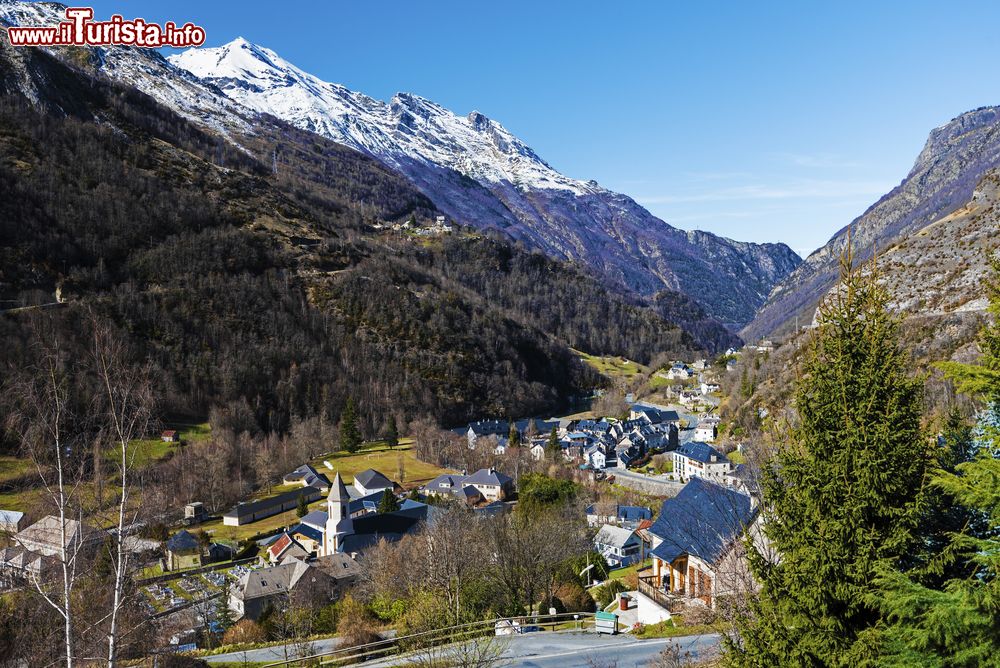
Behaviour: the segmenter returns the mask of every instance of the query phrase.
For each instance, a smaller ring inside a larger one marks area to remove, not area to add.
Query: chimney
[[[491,466],[489,470],[489,472],[491,475],[496,473],[496,472],[495,468]]]

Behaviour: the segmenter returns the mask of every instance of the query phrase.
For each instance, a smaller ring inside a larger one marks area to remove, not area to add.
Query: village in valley
[[[519,511],[525,480],[554,479],[570,487],[590,539],[581,580],[589,595],[576,612],[614,614],[616,632],[679,627],[682,619],[711,619],[718,600],[747,585],[747,567],[740,562],[740,543],[757,518],[742,442],[724,437],[719,410],[722,380],[734,370],[741,355],[766,355],[771,349],[768,343],[729,352],[714,360],[677,361],[646,371],[644,385],[633,382],[642,375],[634,362],[620,359],[590,359],[607,373],[616,366],[633,384],[621,383],[590,398],[593,409],[560,418],[482,419],[435,435],[449,443],[436,462],[420,461],[420,434],[364,443],[354,450],[320,453],[221,513],[196,497],[162,515],[154,527],[142,523],[128,528],[127,546],[138,565],[134,575],[141,610],[156,622],[159,643],[176,651],[206,650],[220,645],[227,630],[245,619],[258,623],[305,594],[317,606],[334,604],[368,575],[370,551],[433,527],[443,515],[461,509],[482,521]],[[60,518],[5,508],[0,514],[7,547],[0,548],[0,577],[5,588],[14,589],[40,583],[61,561]],[[66,543],[72,551],[93,552],[106,539],[107,529],[83,517],[66,521]],[[162,457],[187,446],[185,440],[209,438],[204,425],[187,429],[168,428],[151,441]],[[539,615],[547,611],[540,604],[526,613]],[[615,414],[598,413],[611,405]]]

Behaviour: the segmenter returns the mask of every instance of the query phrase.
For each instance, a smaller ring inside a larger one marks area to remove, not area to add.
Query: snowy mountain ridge
[[[776,282],[798,265],[800,259],[784,244],[757,244],[736,242],[703,232],[678,230],[656,217],[627,196],[607,190],[593,181],[576,180],[559,173],[502,125],[475,110],[464,117],[420,96],[401,92],[386,103],[309,74],[270,50],[239,38],[221,47],[192,49],[169,57],[170,62],[207,82],[250,109],[276,117],[372,155],[408,176],[438,207],[460,222],[499,230],[555,258],[581,262],[609,282],[648,297],[666,289],[684,292],[705,306],[710,315],[730,324],[747,323]]]
[[[473,179],[495,183],[507,182],[521,189],[551,189],[566,190],[578,195],[599,190],[596,184],[571,179],[554,170],[529,147],[499,124],[476,111],[460,116],[431,101],[409,93],[398,93],[387,103],[333,83],[325,82],[290,63],[271,50],[239,38],[221,47],[191,49],[167,58],[171,63],[215,85],[236,101],[256,111],[270,114],[363,151],[377,155],[399,168],[403,158],[417,158],[429,164],[449,167]]]
[[[610,287],[648,299],[664,291],[679,291],[698,302],[710,317],[736,328],[750,321],[775,284],[802,262],[785,244],[740,243],[701,231],[686,232],[668,225],[627,196],[559,173],[502,125],[475,111],[463,117],[419,96],[400,92],[386,103],[310,75],[270,50],[239,39],[221,47],[190,50],[165,59],[158,52],[140,48],[111,47],[50,49],[51,54],[143,92],[190,120],[242,147],[250,136],[272,124],[261,116],[271,115],[302,130],[312,131],[371,156],[403,175],[443,212],[460,224],[497,231],[553,258],[579,263]],[[0,25],[53,25],[64,18],[65,6],[54,2],[28,3],[0,0]]]
[[[228,97],[206,88],[195,76],[172,66],[157,50],[116,46],[92,48],[92,66],[113,79],[124,82],[153,97],[192,121],[206,126],[228,136],[233,131],[247,131],[251,124],[249,111]],[[0,25],[54,25],[65,19],[65,5],[54,2],[22,2],[14,0],[0,0]],[[45,48],[57,54],[61,48]]]

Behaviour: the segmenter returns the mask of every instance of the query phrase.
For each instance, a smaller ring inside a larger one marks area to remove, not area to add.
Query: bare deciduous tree
[[[112,668],[116,665],[119,651],[119,636],[121,632],[121,614],[126,604],[127,589],[132,577],[131,551],[127,544],[128,534],[137,526],[140,506],[134,477],[137,440],[147,435],[152,421],[153,401],[148,368],[135,368],[128,365],[121,345],[106,328],[97,327],[95,331],[93,361],[102,390],[106,427],[101,436],[107,435],[114,442],[116,453],[117,482],[120,488],[116,517],[109,554],[113,570],[113,583],[111,608],[108,614],[107,645],[107,665]]]

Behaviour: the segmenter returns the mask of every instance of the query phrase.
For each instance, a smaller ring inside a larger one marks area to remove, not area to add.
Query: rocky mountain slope
[[[222,47],[195,49],[169,57],[172,63],[213,84],[243,106],[275,116],[368,153],[407,175],[435,204],[459,222],[499,230],[552,256],[588,265],[606,280],[647,296],[666,289],[683,292],[704,306],[709,315],[728,323],[746,324],[774,285],[801,261],[786,245],[739,243],[704,232],[683,232],[658,219],[627,196],[607,190],[595,182],[572,179],[556,171],[502,125],[476,111],[463,117],[419,96],[400,92],[386,103],[308,74],[268,49],[238,39]]]
[[[984,262],[983,248],[1000,237],[1000,226],[990,204],[996,176],[984,179],[1000,162],[1000,107],[986,107],[965,113],[932,132],[906,179],[850,224],[857,259],[870,259],[875,251],[885,255],[884,277],[898,294],[897,304],[903,311],[970,309],[981,303],[974,278]],[[811,323],[817,302],[836,282],[838,257],[847,244],[848,232],[846,226],[775,287],[761,311],[741,333],[746,340],[791,333],[795,326]],[[982,191],[973,195],[980,183]]]

